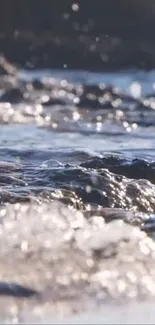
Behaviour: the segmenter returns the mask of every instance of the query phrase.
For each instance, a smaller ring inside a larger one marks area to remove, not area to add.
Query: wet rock
[[[35,90],[43,90],[44,89],[44,85],[43,84],[40,80],[36,79],[35,78],[32,82],[32,85]]]
[[[90,108],[91,108],[95,109],[100,108],[99,102],[98,99],[94,98],[91,98],[93,99],[83,96],[85,97],[81,97],[79,103],[78,102],[77,107],[82,108],[87,108],[85,109]]]
[[[0,295],[7,296],[19,297],[23,297],[27,298],[35,295],[38,293],[36,291],[29,288],[24,287],[19,285],[20,284],[12,283],[0,282]]]
[[[5,93],[1,95],[0,100],[2,102],[18,103],[24,100],[24,97],[22,89],[18,88],[13,88],[9,90],[5,92],[3,92]]]
[[[83,90],[83,96],[87,96],[88,94],[92,94],[96,96],[97,97],[99,97],[103,95],[106,87],[105,85],[98,85],[93,84],[89,85],[84,85]]]
[[[55,98],[50,97],[50,98],[46,100],[48,101],[44,101],[40,103],[44,106],[50,106],[59,105],[63,106],[67,104],[66,103],[65,100],[64,100],[60,98]]]
[[[108,100],[104,100],[104,98],[97,98],[97,97],[90,94],[91,95],[83,96],[81,97],[78,104],[76,106],[80,108],[93,109],[108,109],[113,108],[112,102]]]

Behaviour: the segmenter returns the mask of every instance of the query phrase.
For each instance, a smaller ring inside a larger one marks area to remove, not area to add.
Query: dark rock
[[[0,295],[8,295],[16,297],[30,297],[37,294],[37,292],[35,290],[28,288],[22,286],[15,283],[12,283],[0,282]]]
[[[51,98],[53,97],[50,98],[46,101],[41,102],[42,105],[45,106],[62,105],[62,106],[66,105],[66,104],[65,100],[58,98]]]
[[[44,87],[41,81],[36,79],[32,81],[32,85],[35,90],[40,90],[44,89]]]
[[[18,88],[13,88],[9,90],[8,90],[2,94],[1,98],[0,96],[0,101],[3,102],[7,102],[16,103],[21,102],[24,98],[22,90]]]
[[[81,108],[98,109],[106,109],[113,108],[112,102],[110,100],[106,100],[100,101],[97,97],[91,98],[83,96],[82,96],[78,104],[77,103],[77,107]]]

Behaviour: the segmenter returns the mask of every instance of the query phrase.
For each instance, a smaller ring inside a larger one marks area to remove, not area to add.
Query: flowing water
[[[52,321],[52,317],[59,316],[59,320],[74,314],[88,313],[75,321],[90,323],[95,321],[106,323],[115,322],[115,314],[119,323],[146,321],[147,310],[152,310],[152,300],[155,294],[155,245],[154,241],[155,215],[155,71],[147,72],[132,70],[113,73],[92,73],[85,71],[69,71],[65,69],[61,71],[48,70],[36,71],[20,71],[15,75],[0,76],[0,247],[1,266],[0,291],[0,316],[3,322],[35,322]],[[137,309],[137,318],[130,318],[131,313],[125,308],[129,305],[135,315]],[[97,309],[98,318],[92,316],[88,317],[90,310],[95,314]],[[143,306],[142,299],[151,302]],[[142,308],[144,315],[139,318]],[[126,317],[121,316],[122,311]],[[101,318],[98,311],[102,312]]]

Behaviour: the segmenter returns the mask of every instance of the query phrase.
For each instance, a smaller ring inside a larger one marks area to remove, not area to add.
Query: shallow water
[[[153,71],[145,74],[141,71],[126,71],[118,73],[103,74],[80,71],[63,71],[53,71],[47,70],[31,72],[20,71],[16,77],[9,77],[1,78],[1,84],[2,91],[0,107],[1,134],[0,141],[0,160],[13,164],[11,173],[2,163],[1,188],[11,194],[11,201],[38,195],[42,196],[46,191],[47,196],[60,190],[62,196],[62,191],[68,190],[68,201],[74,193],[77,201],[81,203],[81,208],[86,209],[89,203],[89,209],[94,206],[131,209],[143,212],[154,213],[154,139],[155,121],[154,116],[155,100]],[[2,196],[2,203],[10,200],[5,196],[4,201]]]
[[[61,309],[62,316],[89,310],[90,306],[99,307],[106,301],[138,300],[154,296],[155,266],[154,244],[155,214],[155,145],[154,141],[155,123],[155,72],[131,71],[101,74],[82,71],[64,71],[21,71],[15,76],[0,77],[0,98],[0,181],[1,227],[0,232],[1,254],[1,280],[5,282],[0,289],[1,294],[15,296],[7,305],[6,313],[1,311],[2,319],[11,318],[24,321],[21,315],[33,305],[35,315],[36,309],[44,315],[51,307],[54,315]],[[27,296],[25,286],[33,290],[32,296],[39,293],[39,298],[19,303],[16,296]],[[15,284],[24,286],[24,288],[14,287]],[[7,282],[14,284],[7,288]]]

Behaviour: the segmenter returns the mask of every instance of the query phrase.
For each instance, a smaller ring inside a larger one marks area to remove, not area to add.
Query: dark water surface
[[[2,320],[6,318],[21,322],[30,317],[27,309],[34,307],[34,315],[47,315],[49,311],[55,315],[60,309],[62,316],[101,306],[108,301],[122,301],[126,299],[143,299],[155,295],[155,245],[154,240],[155,214],[155,72],[129,71],[102,74],[83,71],[69,71],[65,70],[59,71],[44,70],[33,72],[21,71],[15,76],[0,77],[0,209],[1,281],[5,281],[0,293],[12,296],[27,296],[26,292],[30,292],[36,297],[30,302],[24,302],[22,306],[15,299],[9,302],[5,312],[3,308],[4,300],[0,311]],[[8,281],[12,286],[7,286]]]
[[[29,72],[21,71],[16,78],[2,80],[0,111],[1,128],[0,133],[0,158],[2,162],[0,182],[2,191],[7,191],[12,200],[28,199],[32,196],[47,196],[59,191],[63,197],[62,191],[68,191],[68,203],[74,194],[83,209],[87,209],[87,204],[96,209],[106,207],[121,208],[149,213],[154,213],[154,184],[155,178],[154,171],[155,165],[154,161],[155,155],[154,147],[155,109],[154,72],[144,73],[140,71],[126,71],[118,73],[105,74],[71,71],[58,71],[42,70],[44,71]],[[9,202],[8,196],[2,194],[1,202]],[[3,164],[3,162],[12,164],[10,166]]]

